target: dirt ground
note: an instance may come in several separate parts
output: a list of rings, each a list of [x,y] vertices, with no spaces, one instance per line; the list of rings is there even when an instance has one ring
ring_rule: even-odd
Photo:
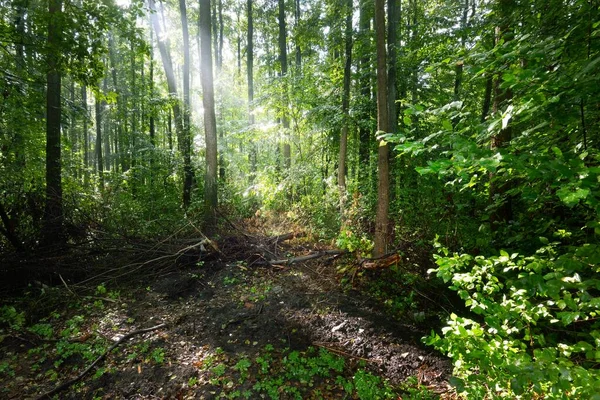
[[[271,398],[369,398],[364,394],[343,390],[344,382],[356,380],[357,370],[365,371],[390,387],[397,387],[411,377],[413,384],[437,394],[446,392],[451,366],[447,359],[421,343],[421,338],[428,333],[427,328],[391,317],[380,302],[347,285],[343,289],[336,268],[344,257],[325,257],[288,265],[276,265],[260,262],[265,253],[264,240],[252,242],[247,236],[224,240],[219,253],[204,259],[193,254],[177,266],[149,279],[140,271],[138,280],[127,287],[112,291],[110,282],[106,284],[107,292],[89,300],[93,305],[84,309],[70,309],[69,315],[81,314],[85,318],[78,326],[76,340],[102,341],[105,348],[129,332],[166,323],[166,327],[132,337],[114,350],[88,375],[56,396],[61,399],[158,399]],[[0,399],[36,398],[81,372],[90,362],[80,356],[64,357],[61,365],[52,364],[57,358],[34,352],[44,342],[37,336],[15,334],[4,328],[0,349]],[[314,245],[293,241],[285,244],[274,244],[269,252],[275,257],[291,257],[315,251]],[[343,360],[343,368],[308,374],[309,378],[297,377],[294,365],[315,365],[323,359],[334,365],[327,353]],[[275,391],[261,384],[279,373],[288,376]],[[49,339],[43,348],[50,354],[58,354],[57,343]],[[269,366],[260,372],[267,356],[271,359]],[[54,331],[66,326],[63,318]],[[291,363],[297,356],[301,357],[298,364]]]

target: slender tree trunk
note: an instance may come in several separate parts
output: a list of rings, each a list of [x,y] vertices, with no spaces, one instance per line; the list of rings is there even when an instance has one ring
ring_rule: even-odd
[[[254,55],[254,45],[253,0],[247,0],[247,20],[248,24],[247,37],[247,73],[248,95],[248,122],[251,129],[253,129],[255,123],[255,119],[253,107],[254,97],[254,82],[253,77]],[[249,180],[252,185],[255,181],[257,168],[257,151],[255,142],[251,140],[249,158],[250,170]]]
[[[111,66],[111,72],[114,90],[117,95],[117,114],[118,116],[115,121],[116,125],[115,152],[116,163],[120,164],[122,172],[128,171],[129,167],[127,160],[123,131],[123,124],[121,120],[125,118],[125,106],[126,108],[125,100],[122,95],[120,86],[119,85],[117,68],[116,49],[114,41],[113,34],[109,34],[109,59]]]
[[[398,120],[398,108],[396,103],[397,97],[397,64],[399,40],[398,37],[398,22],[400,18],[400,0],[388,0],[388,31],[387,44],[388,58],[388,96],[389,118],[389,133],[396,133]]]
[[[173,115],[175,122],[176,134],[178,141],[178,146],[181,152],[184,153],[184,145],[185,141],[184,134],[183,122],[178,93],[173,67],[172,61],[169,53],[168,44],[165,40],[162,34],[162,30],[156,13],[156,9],[154,0],[149,0],[150,8],[152,12],[152,23],[157,37],[158,45],[167,81],[167,85],[172,105]],[[169,147],[172,149],[172,140]],[[168,132],[173,132],[170,128]],[[169,138],[173,138],[171,134]]]
[[[185,0],[179,0],[183,38],[184,61],[183,68],[183,93],[184,97],[183,108],[183,133],[182,131],[183,143],[184,171],[183,200],[183,205],[185,209],[190,205],[191,199],[191,193],[193,178],[193,170],[191,164],[191,138],[190,115],[190,52],[189,39],[188,24]]]
[[[363,105],[359,118],[361,122],[358,127],[359,133],[359,155],[358,159],[359,167],[359,182],[370,181],[369,171],[371,148],[371,122],[366,122],[371,120],[372,99],[371,82],[371,60],[370,56],[371,52],[370,45],[371,30],[370,26],[371,16],[371,11],[370,7],[373,3],[369,0],[361,0],[359,11],[359,41],[360,47],[358,53],[361,54],[357,67],[359,77],[358,81],[361,101]]]
[[[104,170],[109,171],[111,168],[111,160],[110,135],[110,120],[107,116],[107,118],[103,118],[104,129],[103,130],[104,134],[102,136],[104,151],[103,157],[104,161]],[[107,82],[108,80],[106,76],[103,79],[103,93],[108,93],[108,86]],[[103,113],[106,108],[106,102],[103,102]]]
[[[62,41],[60,23],[62,16],[62,0],[49,0],[49,18],[47,44],[47,87],[46,110],[46,199],[43,230],[43,243],[47,245],[60,244],[64,239],[64,222],[62,188],[61,138],[61,69],[60,50]]]
[[[223,4],[222,0],[218,0],[218,21],[219,25],[218,38],[218,58],[217,56],[218,61],[217,68],[220,74],[221,68],[222,70],[223,56],[224,32],[223,8]]]
[[[289,141],[289,130],[290,126],[288,112],[287,78],[287,31],[285,19],[285,0],[278,0],[278,9],[279,31],[278,41],[279,45],[279,58],[281,71],[281,75],[283,82],[282,119],[282,125],[284,137],[283,150],[283,167],[286,172],[287,173],[291,165],[291,149]]]
[[[84,110],[83,127],[83,167],[84,185],[87,186],[89,182],[89,140],[88,125],[89,111],[87,101],[87,88],[84,84],[81,88],[82,106]]]
[[[345,59],[343,83],[342,108],[343,119],[340,140],[340,144],[338,166],[338,182],[340,193],[340,212],[343,213],[346,194],[346,169],[347,147],[349,126],[350,122],[349,113],[352,55],[352,16],[353,12],[352,5],[352,0],[347,0],[345,10],[346,14],[345,39]]]
[[[512,208],[510,196],[506,193],[510,188],[510,183],[507,181],[499,181],[500,177],[495,174],[490,174],[489,194],[491,203],[495,205],[494,209],[490,215],[490,224],[492,231],[496,231],[500,224],[507,223],[512,217]],[[511,40],[508,21],[511,12],[514,7],[514,0],[498,0],[498,15],[500,19],[500,23],[496,30],[496,46]],[[508,88],[501,88],[503,80],[501,72],[498,72],[494,84],[494,93],[493,112],[496,114],[501,112],[501,109],[506,109],[512,100],[512,91]],[[512,136],[512,125],[509,121],[498,133],[492,136],[490,145],[492,150],[498,150],[505,147],[510,143]]]
[[[104,166],[103,162],[102,141],[102,119],[104,107],[104,102],[99,98],[99,94],[97,94],[95,100],[95,114],[96,136],[95,148],[96,162],[96,172],[99,178],[100,188],[103,188],[104,184]]]
[[[387,88],[388,90],[385,27],[385,0],[375,0],[375,24],[377,56],[377,118],[378,132],[389,132],[389,110]],[[389,236],[389,148],[387,144],[378,146],[378,197],[375,227],[374,249],[373,252],[375,257],[381,256],[386,253]]]
[[[208,230],[216,228],[216,209],[218,204],[217,161],[217,133],[215,113],[213,73],[211,47],[211,35],[210,0],[200,0],[200,15],[199,22],[201,45],[201,83],[203,94],[204,118],[206,150],[205,202],[206,207],[205,224]]]
[[[299,37],[295,37],[295,65],[297,73],[299,74],[301,70],[302,57]],[[298,36],[301,15],[300,0],[295,0],[295,22],[296,36]]]

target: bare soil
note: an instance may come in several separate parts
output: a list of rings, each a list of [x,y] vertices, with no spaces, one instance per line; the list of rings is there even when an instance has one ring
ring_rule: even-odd
[[[266,239],[254,240],[250,237],[239,236],[220,240],[220,252],[207,257],[191,253],[175,267],[165,270],[149,279],[140,270],[138,279],[111,293],[111,283],[106,283],[109,294],[88,300],[95,303],[84,310],[70,309],[67,313],[85,315],[80,336],[81,341],[99,339],[109,344],[129,332],[163,323],[169,324],[166,328],[135,336],[117,348],[90,373],[79,382],[57,395],[61,399],[203,399],[235,397],[244,392],[248,398],[269,397],[252,391],[258,367],[253,364],[244,375],[243,368],[231,368],[242,359],[254,360],[270,347],[274,357],[284,358],[295,350],[305,355],[312,349],[324,349],[345,359],[344,375],[350,380],[359,367],[388,381],[392,385],[399,385],[412,375],[422,385],[437,393],[446,393],[451,366],[447,359],[421,343],[421,338],[429,332],[431,327],[397,319],[389,314],[380,302],[347,285],[343,289],[335,266],[345,262],[340,258],[328,257],[287,265],[273,265],[262,261],[267,253],[280,257],[308,254],[316,246],[298,239],[288,244],[273,243],[266,249]],[[43,361],[30,350],[42,344],[38,338],[4,329],[0,349],[0,367],[3,362],[11,366],[12,374],[0,372],[0,399],[36,398],[82,371],[90,362],[79,357],[67,358],[63,364],[53,367],[53,358]],[[314,389],[300,390],[303,398],[358,398],[321,377],[310,383]],[[223,374],[213,368],[220,363],[229,366]],[[281,391],[279,398],[295,398]],[[49,341],[46,348],[50,351],[56,345]]]

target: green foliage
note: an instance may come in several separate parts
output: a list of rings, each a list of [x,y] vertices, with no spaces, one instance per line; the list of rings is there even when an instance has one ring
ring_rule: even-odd
[[[359,369],[354,376],[354,384],[358,398],[362,400],[375,399],[373,400],[386,399],[393,399],[395,396],[391,388],[386,382],[382,382],[381,378]]]
[[[25,312],[18,312],[14,306],[3,305],[0,309],[0,323],[1,323],[15,330],[21,330],[25,322]]]
[[[561,254],[557,252],[558,242],[541,247],[532,257],[501,251],[499,256],[475,257],[465,254],[450,254],[444,247],[436,258],[438,266],[437,274],[455,290],[474,314],[474,318],[459,317],[453,313],[441,337],[434,333],[426,341],[451,356],[454,361],[454,384],[459,392],[471,397],[490,397],[542,396],[546,398],[593,398],[600,390],[600,375],[595,367],[600,359],[597,349],[600,336],[600,324],[598,320],[598,299],[595,293],[600,287],[597,277],[600,248],[596,245],[585,245]]]

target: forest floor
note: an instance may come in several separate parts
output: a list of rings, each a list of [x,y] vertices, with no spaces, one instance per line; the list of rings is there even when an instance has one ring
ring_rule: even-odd
[[[439,318],[411,318],[438,313],[432,303],[424,310],[418,301],[406,302],[411,312],[393,313],[387,303],[357,286],[371,274],[383,273],[350,269],[344,274],[339,271],[344,265],[352,265],[352,256],[331,255],[286,265],[261,262],[266,253],[274,259],[295,257],[325,250],[326,246],[302,237],[279,241],[257,229],[251,232],[218,240],[219,249],[209,257],[186,256],[187,262],[147,275],[141,269],[123,285],[108,281],[97,285],[94,294],[79,296],[66,284],[53,289],[29,289],[29,311],[20,314],[20,303],[14,299],[4,299],[0,321],[0,399],[38,398],[64,382],[74,378],[120,338],[144,328],[160,328],[127,337],[85,376],[55,396],[61,399],[158,399],[267,398],[278,399],[358,398],[429,399],[452,397],[448,382],[452,365],[447,359],[421,343],[421,338],[439,326]],[[420,291],[422,299],[433,299],[437,294]],[[32,304],[39,309],[36,318],[30,317]],[[385,275],[372,278],[385,281]]]

